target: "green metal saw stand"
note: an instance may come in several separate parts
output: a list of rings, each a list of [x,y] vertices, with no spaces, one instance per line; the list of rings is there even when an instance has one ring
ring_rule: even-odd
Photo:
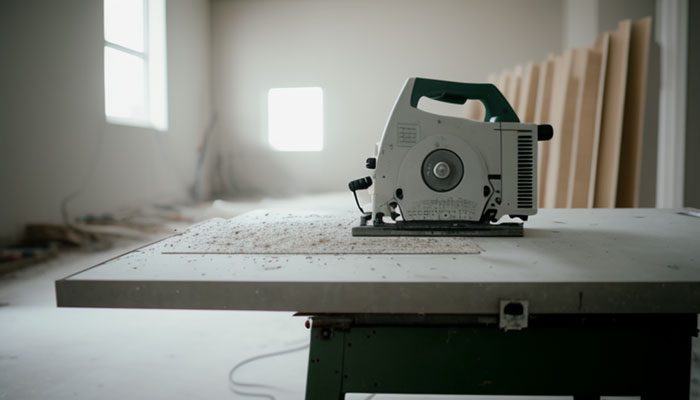
[[[310,317],[311,338],[306,395],[306,400],[340,400],[348,393],[528,395],[573,395],[576,400],[598,399],[602,396],[639,396],[643,399],[688,400],[690,387],[691,338],[697,335],[697,318],[695,314],[663,315],[530,315],[525,329],[506,331],[499,327],[498,316],[441,315],[365,315],[319,315]]]

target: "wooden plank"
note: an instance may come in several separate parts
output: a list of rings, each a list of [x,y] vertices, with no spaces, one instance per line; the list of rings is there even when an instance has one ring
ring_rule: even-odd
[[[605,86],[607,75],[607,63],[609,52],[610,32],[600,33],[597,38],[594,47],[601,55],[601,66],[600,70],[596,104],[596,110],[595,125],[593,137],[591,160],[591,166],[588,188],[588,193],[586,205],[587,208],[594,208],[594,203],[598,163],[598,158],[600,143],[600,139],[602,127],[602,114],[605,90]]]
[[[528,63],[525,67],[522,74],[520,94],[517,112],[521,122],[533,123],[535,119],[535,111],[536,107],[539,72],[539,64]]]
[[[614,207],[616,199],[620,156],[627,76],[631,30],[631,24],[629,20],[621,21],[617,30],[610,33],[609,50],[606,71],[606,79],[604,92],[598,160],[598,165],[596,173],[596,184],[594,198],[594,207]]]
[[[566,207],[569,180],[569,172],[571,152],[571,145],[573,138],[573,126],[576,104],[576,98],[574,94],[578,83],[572,78],[572,71],[575,55],[574,51],[569,51],[557,60],[554,73],[551,103],[551,121],[555,134],[549,143],[548,165],[546,173],[546,189],[544,195],[544,207]]]
[[[577,105],[574,123],[573,136],[571,164],[569,174],[569,191],[567,197],[567,208],[587,208],[592,174],[592,161],[595,141],[597,112],[598,112],[601,61],[602,57],[600,50],[587,48],[577,50],[578,54],[574,67],[574,75],[579,81],[577,96]]]
[[[507,70],[503,70],[498,76],[496,81],[495,84],[500,91],[505,96],[509,88],[509,73]]]
[[[646,91],[649,49],[651,37],[652,21],[651,16],[636,21],[632,24],[629,55],[629,63],[623,121],[620,163],[617,192],[616,207],[639,207],[639,195],[644,116],[644,107],[646,99]]]
[[[521,65],[517,65],[514,70],[509,73],[509,84],[507,92],[506,97],[514,110],[517,110],[519,107],[519,100],[521,83],[522,71],[523,69]]]
[[[555,60],[554,56],[550,55],[547,60],[539,64],[539,73],[534,118],[533,122],[538,123],[550,123],[550,118],[551,96],[554,72]],[[546,182],[545,178],[548,167],[548,163],[549,141],[544,142],[538,142],[538,206],[543,208]],[[558,133],[554,132],[555,137]]]

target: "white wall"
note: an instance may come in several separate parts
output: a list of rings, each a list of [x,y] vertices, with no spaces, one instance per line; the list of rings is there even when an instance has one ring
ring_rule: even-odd
[[[84,191],[69,205],[74,216],[86,212],[112,212],[121,208],[159,202],[187,199],[187,187],[193,180],[197,146],[209,120],[211,112],[209,3],[205,1],[176,0],[167,2],[168,71],[170,128],[165,132],[106,124],[104,115],[102,0],[64,0],[58,1],[13,0],[3,2],[0,20],[0,181],[0,243],[16,240],[26,222],[61,222],[59,209],[61,200],[87,180]]]
[[[599,23],[598,18],[599,0],[565,0],[563,5],[564,9],[564,42],[563,49],[570,49],[589,46],[594,42],[599,31],[598,27]]]
[[[215,106],[220,116],[219,132],[223,139],[220,147],[224,155],[226,174],[232,182],[234,194],[263,193],[277,195],[298,192],[343,190],[350,179],[365,176],[364,158],[372,154],[374,145],[379,139],[394,102],[406,78],[416,76],[468,82],[485,80],[488,73],[529,60],[537,61],[562,48],[562,2],[555,0],[503,1],[452,0],[434,1],[388,0],[361,0],[348,2],[319,0],[301,0],[225,1],[213,0],[212,5],[213,74]],[[271,87],[318,85],[325,90],[325,150],[318,153],[276,153],[267,148],[265,96]]]

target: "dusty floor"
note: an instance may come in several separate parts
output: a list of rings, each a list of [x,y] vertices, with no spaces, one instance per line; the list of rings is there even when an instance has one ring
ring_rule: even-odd
[[[284,313],[86,309],[59,309],[54,306],[53,281],[124,251],[116,249],[111,251],[87,255],[71,254],[6,277],[0,281],[0,352],[0,399],[114,399],[137,398],[166,399],[180,398],[197,399],[218,399],[235,398],[228,390],[227,372],[235,363],[247,357],[295,344],[309,336],[303,320]],[[278,398],[302,398],[307,353],[301,352],[252,365],[240,371],[239,380],[259,380],[273,384],[280,388],[276,393]]]
[[[55,306],[54,281],[134,248],[139,244],[132,242],[110,250],[92,253],[67,253],[47,262],[0,277],[0,399],[121,399],[138,398],[161,399],[223,399],[240,398],[229,391],[228,372],[237,362],[258,354],[297,346],[308,339],[309,331],[304,328],[304,319],[287,313],[89,309],[60,309]],[[244,366],[236,376],[239,381],[264,382],[275,386],[268,391],[278,399],[303,399],[308,351],[305,350]],[[696,341],[693,373],[694,399],[700,399],[700,347]],[[374,400],[403,399],[418,399],[414,396],[376,396]],[[476,399],[484,397],[461,396],[441,396],[433,399]],[[368,395],[352,395],[348,399],[365,399]]]

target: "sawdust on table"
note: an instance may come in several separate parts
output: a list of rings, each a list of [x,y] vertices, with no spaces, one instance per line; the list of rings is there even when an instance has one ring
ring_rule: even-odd
[[[357,213],[304,212],[288,213],[261,210],[248,213],[232,219],[213,219],[192,227],[182,234],[161,242],[163,254],[354,254],[478,254],[481,250],[472,239],[460,237],[352,237],[351,228],[360,222]]]

